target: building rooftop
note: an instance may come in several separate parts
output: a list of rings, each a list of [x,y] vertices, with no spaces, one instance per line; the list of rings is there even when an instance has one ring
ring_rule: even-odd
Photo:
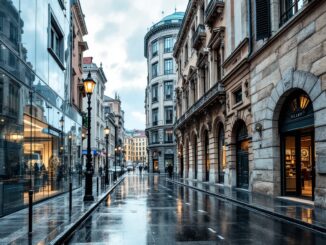
[[[169,15],[165,17],[161,20],[152,26],[150,29],[151,30],[157,27],[165,24],[176,23],[181,23],[183,19],[184,15],[184,12],[176,12],[174,13]]]
[[[161,31],[168,29],[175,29],[175,28],[179,29],[183,21],[184,15],[186,13],[182,12],[173,12],[175,13],[166,16],[158,22],[152,26],[151,27],[145,36],[144,41],[144,55],[147,59],[147,46],[149,38],[153,35]]]
[[[179,20],[183,20],[184,14],[186,13],[182,12],[176,12],[163,18],[161,21],[166,21]]]

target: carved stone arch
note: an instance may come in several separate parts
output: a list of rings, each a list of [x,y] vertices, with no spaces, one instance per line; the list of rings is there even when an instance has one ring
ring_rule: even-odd
[[[316,183],[325,183],[325,179],[323,175],[319,174],[319,170],[324,163],[322,159],[326,156],[326,133],[326,123],[325,119],[326,111],[326,92],[322,88],[322,83],[320,79],[312,73],[298,70],[289,69],[282,75],[282,79],[277,82],[272,90],[269,98],[267,99],[265,113],[263,119],[259,122],[263,124],[263,132],[262,145],[270,145],[271,159],[270,164],[272,165],[273,173],[273,184],[270,191],[275,195],[281,195],[281,181],[281,162],[280,160],[281,142],[279,130],[279,124],[280,114],[287,97],[296,91],[302,91],[308,96],[311,101],[314,114],[314,132],[316,163],[315,161],[316,176]],[[326,186],[316,186],[315,191],[315,206],[326,206],[325,198],[322,193],[325,193]]]
[[[221,115],[219,115],[214,118],[212,124],[212,132],[215,138],[217,136],[220,123],[222,123],[224,127],[224,130],[227,130],[225,129],[226,125],[225,122],[225,118],[223,114]]]
[[[309,97],[313,104],[313,108],[316,113],[322,109],[326,108],[326,103],[325,91],[322,90],[322,84],[320,80],[316,76],[309,72],[301,71],[294,71],[291,69],[284,73],[281,79],[276,85],[272,91],[268,101],[266,110],[265,119],[273,121],[278,120],[279,116],[280,110],[288,94],[289,94],[296,89],[300,89],[304,91]],[[315,114],[315,119],[317,116]]]
[[[205,122],[203,123],[202,124],[200,128],[200,129],[199,133],[200,131],[199,136],[200,140],[203,140],[203,136],[206,130],[207,132],[208,130],[208,134],[210,132],[209,128],[210,129],[207,123]]]
[[[249,125],[244,118],[238,118],[232,122],[231,131],[231,143],[234,144],[236,143],[236,137],[238,126],[241,123],[239,122],[243,122],[245,125],[247,129],[248,134],[248,136],[250,132],[249,127]]]

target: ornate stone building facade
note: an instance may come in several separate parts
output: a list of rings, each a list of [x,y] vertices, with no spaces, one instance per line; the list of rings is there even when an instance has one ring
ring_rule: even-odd
[[[148,164],[150,172],[157,172],[164,173],[167,166],[171,165],[175,166],[176,158],[176,146],[173,134],[173,125],[175,121],[174,95],[174,91],[176,80],[176,65],[173,56],[173,46],[178,32],[181,25],[184,13],[180,12],[176,12],[171,15],[167,16],[150,28],[145,37],[144,42],[144,55],[147,59],[148,71],[148,80],[145,94],[146,130],[146,135],[148,139]]]
[[[326,3],[322,1],[281,1],[247,0],[218,0],[204,1],[189,1],[183,24],[174,49],[174,53],[178,66],[177,103],[177,121],[175,125],[179,155],[178,162],[178,171],[181,176],[220,184],[275,196],[292,197],[314,201],[315,205],[326,207],[326,190],[325,137],[326,127],[325,109],[326,58],[325,46],[326,36]]]

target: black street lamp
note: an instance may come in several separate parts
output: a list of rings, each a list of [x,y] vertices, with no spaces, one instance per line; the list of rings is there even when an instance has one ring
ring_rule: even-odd
[[[70,132],[68,137],[69,149],[69,212],[71,215],[72,209],[72,142],[73,136]]]
[[[61,169],[58,171],[63,171],[65,174],[66,168],[64,162],[64,117],[63,115],[59,121],[61,128],[61,144],[60,148],[61,160]],[[59,189],[61,185],[59,182],[58,185],[59,183]]]
[[[109,162],[108,156],[109,152],[108,154],[108,149],[109,139],[110,129],[107,124],[104,130],[105,134],[106,144],[106,159],[105,174],[105,183],[106,185],[109,184],[108,171],[109,165],[108,160]]]
[[[87,95],[88,101],[88,106],[87,111],[88,109],[88,116],[87,121],[88,119],[87,128],[87,133],[88,131],[87,138],[87,159],[86,163],[85,184],[85,190],[84,201],[94,201],[94,198],[92,194],[92,185],[93,167],[92,163],[91,146],[91,97],[95,87],[96,83],[92,78],[90,73],[89,71],[87,78],[83,80],[84,88]]]

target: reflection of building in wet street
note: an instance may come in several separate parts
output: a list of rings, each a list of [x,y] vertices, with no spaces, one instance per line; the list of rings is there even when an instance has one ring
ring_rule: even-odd
[[[70,18],[71,13],[78,14],[79,21],[85,24],[80,18],[84,17],[78,0],[72,1],[72,5],[58,1],[18,1],[0,0],[0,137],[0,216],[21,208],[24,204],[24,193],[29,189],[31,183],[38,200],[66,190],[69,170],[73,173],[75,187],[80,184],[77,174],[81,168],[81,144],[82,120],[80,103],[76,100],[82,96],[78,86],[71,82],[73,77],[81,83],[81,74],[72,69],[72,49],[70,37],[76,41],[76,36],[69,32],[71,24],[71,19],[76,22],[77,18]],[[73,55],[80,58],[87,45],[80,39],[79,48]],[[82,26],[85,35],[86,26]],[[70,101],[75,102],[73,107]],[[69,10],[73,8],[73,13]]]

